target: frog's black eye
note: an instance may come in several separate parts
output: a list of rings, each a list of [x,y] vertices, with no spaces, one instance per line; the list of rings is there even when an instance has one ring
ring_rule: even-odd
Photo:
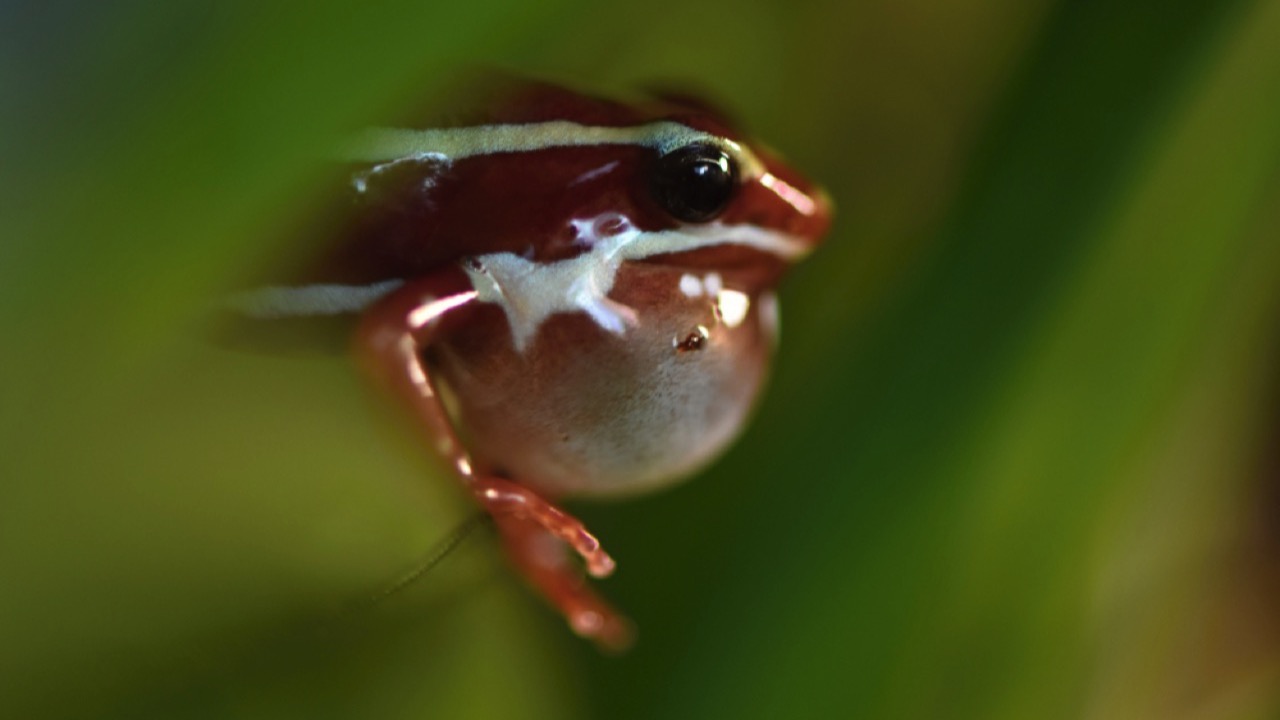
[[[732,158],[722,149],[710,143],[694,143],[669,152],[658,158],[653,174],[651,188],[654,198],[672,217],[687,222],[700,223],[712,220],[727,206],[738,184],[738,170]]]

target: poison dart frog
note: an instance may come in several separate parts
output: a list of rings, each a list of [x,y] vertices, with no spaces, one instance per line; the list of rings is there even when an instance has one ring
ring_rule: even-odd
[[[621,648],[630,641],[631,624],[588,586],[564,549],[577,553],[590,576],[609,576],[616,563],[586,527],[556,503],[565,498],[621,499],[685,479],[721,453],[744,426],[766,376],[779,328],[775,288],[786,268],[812,252],[830,225],[832,205],[824,192],[769,151],[747,139],[716,111],[680,96],[660,96],[636,103],[599,99],[545,83],[518,81],[464,120],[444,125],[369,128],[343,149],[342,210],[312,246],[318,251],[285,281],[250,289],[231,299],[235,312],[254,321],[350,318],[353,351],[363,372],[407,409],[423,439],[495,522],[512,564],[564,615],[573,630],[607,648]]]

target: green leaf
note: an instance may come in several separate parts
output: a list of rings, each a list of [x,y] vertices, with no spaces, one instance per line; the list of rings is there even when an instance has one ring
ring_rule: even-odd
[[[0,11],[0,403],[0,715],[52,717],[732,717],[1267,718],[1280,710],[1274,515],[1275,398],[1280,282],[1280,5],[1266,2],[865,2],[612,4],[487,2],[446,5],[392,1],[384,4],[72,3]],[[714,469],[669,494],[579,509],[621,564],[602,590],[636,618],[640,642],[626,658],[602,658],[518,584],[485,533],[470,539],[419,582],[373,605],[368,601],[475,511],[342,358],[264,358],[209,348],[197,323],[218,287],[289,250],[279,244],[319,182],[325,149],[350,129],[422,101],[471,67],[496,63],[606,92],[674,78],[707,89],[802,170],[826,182],[841,213],[831,239],[784,287],[784,336],[774,383],[745,439]]]

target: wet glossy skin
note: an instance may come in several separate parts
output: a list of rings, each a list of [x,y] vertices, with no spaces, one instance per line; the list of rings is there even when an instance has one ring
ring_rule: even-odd
[[[626,642],[625,622],[577,581],[562,561],[545,555],[542,535],[557,536],[584,557],[592,574],[608,574],[613,564],[588,532],[546,499],[570,496],[621,497],[681,479],[711,460],[737,435],[760,391],[776,339],[777,309],[773,290],[786,266],[809,252],[829,225],[830,204],[814,186],[765,151],[751,146],[719,119],[697,108],[660,102],[638,105],[595,100],[547,85],[523,84],[509,89],[452,129],[376,129],[352,141],[346,204],[325,221],[337,231],[315,260],[286,281],[236,297],[234,305],[248,316],[269,320],[350,315],[361,319],[356,351],[373,376],[412,409],[432,445],[498,520],[516,565],[564,612],[577,631],[615,648]],[[659,185],[660,165],[694,149],[733,171],[729,198],[710,215],[689,220],[683,183]]]

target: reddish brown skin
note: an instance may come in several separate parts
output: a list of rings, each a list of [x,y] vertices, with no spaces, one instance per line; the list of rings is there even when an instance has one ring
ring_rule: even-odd
[[[641,147],[601,146],[565,148],[460,159],[441,175],[437,163],[408,165],[375,180],[363,197],[346,188],[341,204],[355,206],[341,218],[331,246],[290,283],[367,284],[383,280],[419,277],[465,257],[506,251],[549,262],[582,253],[567,230],[569,220],[613,210],[629,217],[642,230],[674,228],[678,224],[652,200],[646,182],[648,167],[656,160],[653,151]],[[667,119],[734,140],[744,141],[740,132],[704,110],[691,110],[660,101],[645,105],[630,105],[590,98],[546,84],[528,84],[490,102],[482,111],[467,115],[467,124],[527,123],[570,118],[580,124],[623,127]],[[746,223],[778,229],[803,238],[821,238],[830,220],[828,212],[805,217],[759,185],[747,184],[719,219],[727,224]],[[742,264],[783,265],[771,257],[727,245],[682,254],[681,265],[714,268]],[[765,150],[754,149],[769,171],[810,196],[818,196],[818,188]],[[620,164],[606,175],[575,185],[576,178],[616,161]],[[420,190],[427,177],[434,181],[430,191]],[[351,166],[348,175],[368,166]]]
[[[586,586],[561,554],[546,552],[547,538],[558,539],[584,559],[591,574],[603,577],[614,563],[583,525],[544,498],[566,491],[563,477],[537,477],[547,463],[522,463],[530,454],[555,458],[557,443],[582,442],[581,429],[609,427],[616,408],[639,406],[638,428],[664,422],[662,413],[703,413],[708,428],[748,412],[765,377],[772,345],[758,299],[777,283],[787,264],[775,256],[738,245],[720,245],[623,264],[609,298],[638,310],[641,326],[620,338],[604,330],[582,312],[554,315],[541,325],[530,347],[518,351],[501,307],[470,301],[471,284],[459,264],[475,256],[506,252],[543,263],[570,258],[587,251],[576,243],[568,221],[615,211],[648,232],[680,226],[651,196],[647,178],[657,155],[653,149],[622,145],[560,148],[465,158],[450,163],[407,163],[371,178],[363,194],[346,186],[341,211],[326,215],[333,241],[287,283],[364,285],[395,279],[406,283],[363,313],[354,348],[364,367],[394,398],[404,402],[434,448],[496,520],[514,565],[564,614],[576,631],[607,649],[621,649],[631,641],[630,624]],[[745,143],[740,133],[704,108],[658,101],[638,106],[595,99],[545,84],[515,82],[454,125],[570,120],[586,125],[623,126],[669,120]],[[766,169],[815,201],[819,210],[807,216],[756,182],[744,183],[717,220],[778,230],[816,244],[830,222],[830,208],[820,190],[771,154],[753,147]],[[708,300],[683,296],[677,288],[682,274],[714,272],[753,300],[742,325],[725,326]],[[443,299],[457,306],[424,324],[413,321],[414,312]],[[447,415],[439,394],[445,387],[459,394],[459,418]],[[599,436],[586,443],[619,442],[620,451],[653,452],[616,436]],[[650,411],[655,391],[678,393]],[[523,412],[529,403],[543,403],[542,414]],[[612,169],[585,181],[582,176],[612,164]],[[607,449],[586,464],[609,458]]]

